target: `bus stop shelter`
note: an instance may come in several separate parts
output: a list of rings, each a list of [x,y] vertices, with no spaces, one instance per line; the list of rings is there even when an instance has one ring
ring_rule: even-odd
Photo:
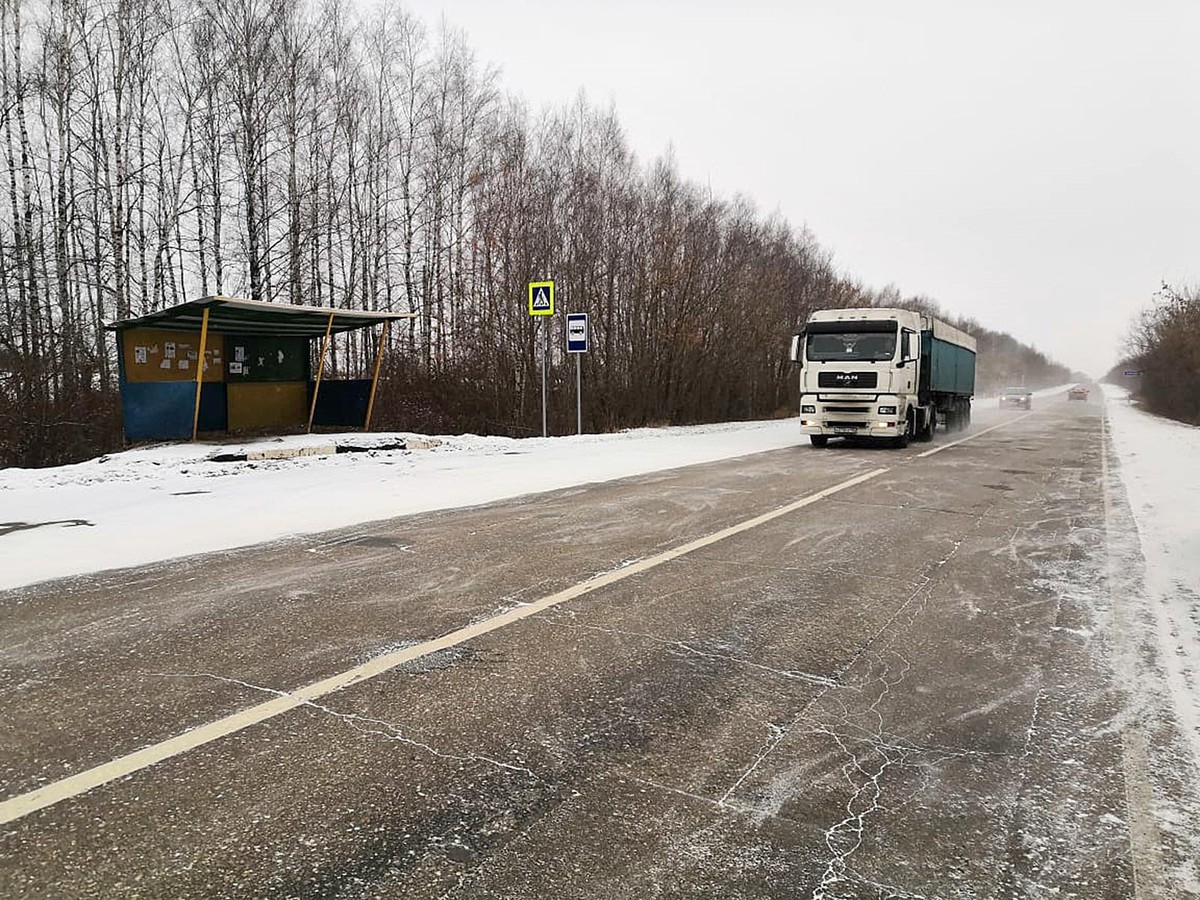
[[[199,432],[287,430],[318,425],[369,428],[388,331],[392,320],[411,318],[412,314],[375,312],[294,305],[212,296],[105,326],[117,335],[124,432],[128,440],[194,439]],[[325,361],[332,335],[381,325],[371,379],[323,380]],[[312,340],[322,340],[315,373],[312,372]]]

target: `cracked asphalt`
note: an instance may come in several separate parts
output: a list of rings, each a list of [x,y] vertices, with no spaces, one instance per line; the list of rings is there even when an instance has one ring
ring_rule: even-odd
[[[1113,526],[1105,514],[1100,406],[1049,398],[1028,416],[978,409],[974,439],[924,459],[927,443],[902,451],[847,447],[796,448],[468,509],[428,515],[0,593],[0,782],[3,800],[24,794],[406,646],[416,645],[737,524],[879,467],[889,471],[797,510],[310,702],[0,826],[0,895],[7,897],[636,898],[1137,897],[1171,885],[1192,844],[1131,822],[1130,778],[1164,802],[1184,790],[1127,749],[1130,734],[1151,734],[1153,753],[1166,753],[1178,737],[1135,704],[1119,661],[1139,652],[1111,623],[1138,618],[1113,591]]]

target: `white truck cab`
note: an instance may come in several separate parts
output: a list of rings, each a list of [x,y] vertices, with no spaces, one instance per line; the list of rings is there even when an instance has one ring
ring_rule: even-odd
[[[968,425],[974,387],[975,339],[946,323],[912,310],[887,308],[817,310],[809,319],[803,332],[793,336],[791,358],[800,364],[800,400],[801,428],[816,446],[824,446],[832,436],[881,438],[903,447],[911,439],[930,440],[939,421],[953,431]]]

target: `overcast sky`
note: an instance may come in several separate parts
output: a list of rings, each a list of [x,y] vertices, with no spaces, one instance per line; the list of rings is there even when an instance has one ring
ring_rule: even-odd
[[[1073,367],[1099,376],[1115,362],[1131,318],[1164,280],[1200,283],[1200,0],[990,2],[886,0],[729,0],[591,0],[406,0],[406,6],[433,28],[442,18],[465,31],[480,60],[499,67],[503,88],[526,99],[532,110],[571,102],[582,88],[596,104],[614,104],[632,146],[643,163],[672,146],[681,172],[724,196],[745,193],[766,213],[777,210],[796,226],[808,225],[842,271],[870,285],[933,297],[947,309],[1009,332]]]

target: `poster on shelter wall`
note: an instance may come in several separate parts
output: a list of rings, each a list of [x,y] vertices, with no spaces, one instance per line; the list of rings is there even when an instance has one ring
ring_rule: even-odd
[[[240,362],[229,362],[229,374],[242,374],[243,370],[243,364]]]
[[[209,333],[203,354],[198,352],[198,343],[195,339],[189,340],[188,335],[162,330],[137,328],[126,331],[120,336],[125,378],[132,383],[193,381],[202,369],[202,380],[206,382],[221,382],[224,378],[223,358],[226,352],[222,334]],[[186,361],[186,366],[179,366],[179,361]]]
[[[246,351],[244,346],[235,346],[235,352],[234,357],[236,362],[241,363],[246,361]]]

